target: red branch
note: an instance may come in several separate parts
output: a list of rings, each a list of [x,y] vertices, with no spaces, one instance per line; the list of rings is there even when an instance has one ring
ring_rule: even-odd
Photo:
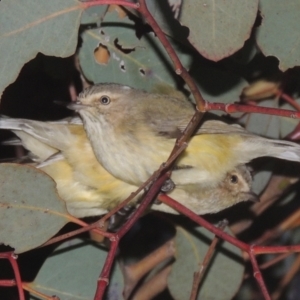
[[[22,283],[20,273],[17,262],[16,263],[17,255],[12,252],[7,252],[3,253],[0,253],[0,259],[7,259],[10,263],[13,269],[15,280],[4,280],[0,281],[0,286],[15,286],[16,285],[18,290],[19,296],[19,300],[25,300],[24,292],[22,287]],[[9,285],[12,284],[14,285]]]
[[[94,299],[97,300],[102,299],[107,285],[108,285],[110,273],[114,260],[118,246],[120,238],[124,236],[133,225],[136,221],[144,212],[159,192],[163,184],[169,176],[169,174],[165,173],[155,181],[155,182],[150,188],[144,198],[142,202],[138,208],[130,218],[114,236],[110,238],[111,246],[107,257],[101,273],[99,278],[96,293]]]
[[[300,112],[289,110],[275,108],[265,107],[250,105],[230,104],[218,103],[213,103],[207,102],[205,107],[207,111],[214,110],[220,110],[225,112],[229,114],[237,112],[256,113],[264,114],[281,116],[283,117],[296,118],[300,118]]]
[[[94,1],[82,2],[81,5],[84,9],[95,6],[104,5],[118,5],[132,8],[137,10],[139,9],[139,5],[138,3],[134,3],[123,0],[96,0]]]
[[[200,112],[205,112],[205,101],[202,96],[194,80],[183,66],[175,51],[167,39],[165,35],[149,11],[146,4],[145,0],[139,0],[140,6],[137,10],[141,13],[149,25],[150,25],[164,47],[172,61],[173,61],[175,72],[182,77],[189,87],[194,97],[197,104],[197,107]]]
[[[205,220],[201,217],[197,215],[187,208],[179,203],[168,196],[164,194],[165,195],[159,195],[159,200],[180,212],[180,213],[185,215],[217,236],[241,249],[248,253],[250,259],[253,267],[253,274],[266,300],[271,299],[264,282],[263,278],[259,269],[255,255],[261,254],[274,253],[279,253],[300,252],[300,245],[294,246],[259,246],[251,245],[247,244],[224,232],[219,228],[211,224]]]
[[[253,275],[256,280],[258,283],[265,300],[271,300],[271,298],[265,284],[260,270],[254,253],[250,250],[248,253],[249,257],[252,264],[253,270]]]

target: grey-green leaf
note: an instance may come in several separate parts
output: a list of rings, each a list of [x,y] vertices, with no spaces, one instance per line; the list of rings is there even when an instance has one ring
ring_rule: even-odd
[[[189,28],[190,32],[189,39],[202,56],[214,61],[218,61],[234,53],[238,50],[243,47],[245,41],[249,38],[256,16],[258,8],[258,0],[231,0],[223,1],[201,0],[185,0],[183,2],[180,20],[181,23]]]
[[[33,167],[15,164],[0,164],[0,243],[14,247],[16,253],[21,253],[37,247],[44,243],[60,230],[65,224],[69,222],[69,215],[66,209],[65,204],[58,196],[55,183],[50,177],[43,172]]]
[[[90,300],[94,298],[98,279],[103,265],[107,256],[107,251],[95,245],[79,239],[76,239],[66,242],[59,246],[45,262],[31,286],[33,288],[50,296],[54,294],[63,300]],[[113,269],[112,275],[110,279],[107,294],[107,299],[123,299],[122,295],[123,287],[123,277],[119,266],[116,264]],[[37,299],[32,294],[30,299]]]
[[[25,0],[2,0],[0,3],[0,61],[0,96],[5,88],[15,80],[24,64],[35,57],[38,52],[48,55],[62,57],[66,57],[71,55],[75,52],[82,8],[80,1],[72,0]]]
[[[202,227],[195,228],[188,231],[180,227],[177,227],[176,244],[176,260],[172,267],[171,273],[168,279],[168,287],[174,299],[182,300],[189,299],[192,286],[194,272],[198,271],[212,239],[214,235]],[[226,242],[221,242],[216,251],[201,285],[199,294],[197,299],[206,300],[229,300],[235,295],[242,281],[244,269],[241,252],[239,249]]]
[[[278,58],[279,62],[279,67],[283,72],[290,68],[300,65],[300,46],[299,42],[300,36],[300,24],[299,20],[300,10],[300,4],[299,0],[291,0],[287,1],[275,0],[260,0],[260,8],[263,19],[261,25],[257,31],[257,42],[259,47],[265,56],[274,56]]]
[[[152,34],[143,35],[141,39],[137,38],[133,22],[127,18],[119,19],[117,12],[108,12],[105,16],[104,21],[99,28],[87,30],[82,34],[83,44],[79,52],[80,64],[84,74],[87,78],[95,83],[104,82],[113,82],[132,86],[133,82],[135,88],[142,88],[146,90],[152,90],[153,86],[157,84],[167,84],[174,86],[178,77],[174,72],[174,68],[164,49],[157,38]],[[188,66],[190,61],[190,55],[187,55],[183,49],[177,45],[173,44],[178,55],[185,66]],[[104,53],[102,57],[101,50]],[[99,53],[99,59],[96,58]]]

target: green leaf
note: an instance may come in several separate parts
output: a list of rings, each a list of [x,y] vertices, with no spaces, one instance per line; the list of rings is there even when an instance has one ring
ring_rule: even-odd
[[[2,0],[0,3],[0,61],[0,95],[7,86],[15,80],[24,64],[35,57],[38,52],[48,55],[62,57],[67,57],[73,54],[76,48],[78,31],[82,9],[82,5],[80,1],[72,0],[50,0],[52,1],[44,0]]]
[[[259,47],[265,56],[274,56],[278,58],[279,62],[279,67],[283,72],[289,68],[300,65],[300,46],[299,42],[300,36],[300,24],[299,20],[300,6],[300,2],[296,0],[280,1],[282,0],[260,0],[260,8],[263,18],[262,23],[257,32],[257,42]]]
[[[186,35],[187,31],[184,27],[180,25],[179,20],[175,19],[174,14],[178,15],[181,7],[180,1],[176,0],[159,0],[161,1],[146,0],[146,4],[149,11],[163,32],[167,35],[173,38],[178,41],[186,41]],[[129,9],[132,14],[139,16],[141,15],[137,11],[133,9]],[[174,13],[173,9],[178,11]],[[134,0],[130,2],[135,2]]]
[[[61,229],[65,224],[69,222],[69,215],[66,209],[65,204],[59,197],[56,190],[56,184],[49,176],[35,168],[29,166],[14,164],[0,164],[0,242],[15,248],[15,253],[21,253],[37,247],[44,243]]]
[[[107,251],[95,245],[83,241],[79,239],[75,239],[66,242],[59,246],[45,262],[31,286],[32,288],[36,289],[40,292],[50,295],[54,294],[63,300],[90,300],[94,298],[98,280],[101,270],[107,256]],[[119,266],[115,264],[109,283],[107,294],[107,299],[122,299],[123,283],[123,277]],[[36,298],[31,295],[32,300]]]
[[[107,5],[100,5],[98,6],[94,6],[90,7],[85,10],[84,11],[81,18],[81,24],[88,24],[97,23],[97,24],[101,22],[101,19],[104,15],[107,10]]]
[[[189,299],[192,286],[194,272],[198,271],[206,253],[210,243],[214,235],[202,227],[187,230],[177,226],[176,245],[176,260],[172,267],[172,270],[168,279],[168,285],[170,292],[174,298],[180,300]],[[242,258],[241,251],[234,246],[226,242],[220,243],[214,255],[207,270],[201,286],[197,299],[206,300],[221,300],[232,299],[239,287],[243,277],[244,267],[241,262]]]
[[[180,21],[184,25],[190,29],[189,41],[193,44],[200,54],[209,59],[214,61],[218,61],[234,53],[241,48],[242,48],[245,42],[250,36],[253,24],[256,18],[258,7],[258,0],[237,0],[223,1],[201,0],[184,0],[182,6]]]
[[[135,24],[127,18],[119,19],[117,12],[108,12],[100,28],[91,29],[84,32],[82,36],[83,44],[79,52],[80,64],[84,74],[87,78],[95,83],[104,82],[113,82],[126,85],[130,85],[134,84],[134,88],[142,88],[150,91],[157,84],[167,84],[174,86],[179,77],[175,74],[173,66],[164,49],[157,38],[152,33],[144,35],[139,39],[136,37]],[[185,66],[189,65],[190,56],[186,54],[182,48],[173,44],[178,55]]]

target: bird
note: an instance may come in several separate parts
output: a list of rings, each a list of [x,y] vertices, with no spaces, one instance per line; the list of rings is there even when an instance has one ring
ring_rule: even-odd
[[[193,104],[186,99],[170,95],[153,93],[114,83],[100,83],[87,88],[79,94],[77,101],[67,106],[79,113],[96,157],[105,169],[118,179],[135,185],[139,185],[147,180],[160,165],[167,160],[177,138],[183,131],[195,112]],[[228,124],[220,120],[206,120],[197,128],[197,132],[192,136],[186,149],[177,160],[171,178],[178,189],[191,184],[199,184],[214,188],[225,178],[226,174],[241,165],[245,164],[258,157],[267,156],[298,162],[300,161],[300,146],[292,142],[265,138],[249,132],[237,124]]]
[[[260,202],[259,197],[251,190],[253,181],[251,172],[251,168],[246,165],[239,165],[227,173],[223,179],[213,188],[207,185],[195,184],[186,185],[183,187],[176,187],[175,189],[168,193],[168,196],[174,199],[192,211],[200,215],[207,214],[216,213],[241,202],[249,201],[254,202]],[[178,213],[174,209],[162,203],[162,207],[156,206],[151,206],[155,210],[174,214]]]
[[[63,199],[70,214],[78,218],[101,215],[109,211],[122,201],[133,192],[137,190],[138,186],[132,185],[113,176],[98,161],[80,119],[74,118],[70,121],[43,122],[32,120],[0,117],[0,129],[10,129],[18,136],[20,144],[30,151],[30,156],[34,161],[35,166],[53,178],[57,185],[58,194]],[[249,200],[257,201],[258,197],[251,191],[252,183],[252,178],[249,168],[243,164],[229,171],[214,189],[202,184],[193,184],[177,187],[167,194],[197,214],[214,213],[240,202]],[[154,202],[150,209],[170,213],[177,214],[178,212],[163,203]],[[135,204],[142,196],[142,192],[132,200]]]

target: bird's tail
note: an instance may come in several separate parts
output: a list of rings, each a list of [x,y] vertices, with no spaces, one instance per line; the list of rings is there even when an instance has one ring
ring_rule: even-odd
[[[246,143],[241,151],[241,156],[249,155],[248,157],[248,161],[255,158],[260,157],[266,156],[273,157],[286,160],[300,162],[300,145],[296,143],[288,141],[280,140],[273,140],[264,138],[260,138],[256,137],[252,138],[246,140]]]
[[[300,162],[300,146],[299,144],[287,141],[286,141],[276,140],[278,141],[273,141],[273,147],[274,155],[271,155],[278,158],[287,160],[291,161],[295,161]]]
[[[0,129],[17,130],[22,130],[21,128],[22,122],[23,124],[22,119],[13,119],[3,115],[1,115],[0,118]]]

